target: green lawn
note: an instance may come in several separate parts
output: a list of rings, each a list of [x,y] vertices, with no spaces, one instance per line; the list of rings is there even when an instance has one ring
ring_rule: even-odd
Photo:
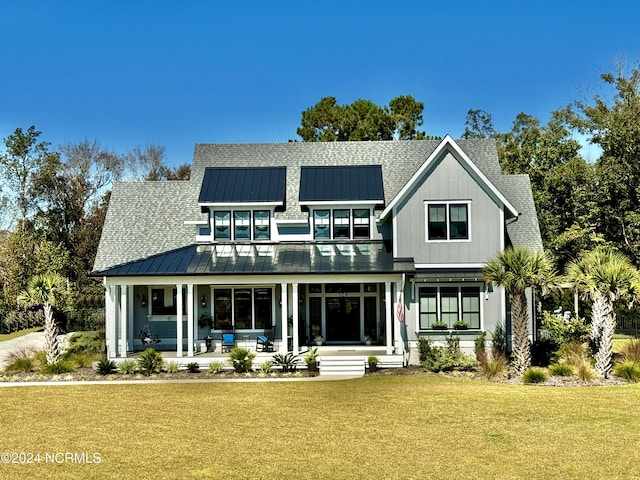
[[[563,387],[517,386],[431,376],[369,376],[358,380],[311,382],[162,384],[0,388],[2,411],[2,452],[40,452],[41,463],[26,465],[0,465],[0,478],[53,478],[256,479],[425,479],[472,479],[639,478],[640,474],[637,447],[640,443],[640,385],[617,387]],[[59,464],[45,463],[45,453],[100,454],[100,463],[71,464],[58,455]]]
[[[26,335],[35,332],[40,331],[44,328],[41,326],[37,327],[34,327],[29,329],[25,329],[14,332],[7,334],[0,334],[0,342],[8,340]]]

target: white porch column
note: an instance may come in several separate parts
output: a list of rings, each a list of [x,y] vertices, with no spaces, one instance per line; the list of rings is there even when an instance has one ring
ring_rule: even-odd
[[[282,353],[286,353],[288,349],[288,325],[287,321],[288,315],[288,284],[282,282],[281,287],[281,325],[282,337],[279,351]]]
[[[136,300],[133,286],[129,286],[129,296],[130,300],[128,303],[128,311],[127,334],[127,351],[134,351],[134,339],[137,338],[134,332],[134,322],[135,316]]]
[[[299,323],[298,319],[299,311],[299,294],[298,283],[292,283],[292,305],[293,327],[293,340],[292,344],[293,354],[296,355],[299,353]]]
[[[120,290],[120,335],[118,349],[119,356],[126,359],[127,351],[127,320],[129,307],[128,304],[128,285],[121,285]]]
[[[176,357],[182,357],[183,353],[183,311],[182,304],[183,306],[182,284],[177,284],[176,308]]]
[[[400,319],[398,316],[398,309],[401,308],[404,313],[404,301],[403,282],[396,282],[395,287],[395,302],[393,305],[392,315],[394,319],[393,323],[394,327],[394,344],[396,353],[404,353],[404,344],[403,339],[401,333],[401,324]]]
[[[194,354],[194,288],[193,284],[187,284],[187,321],[188,351],[187,355],[191,358]]]
[[[116,333],[117,311],[116,304],[116,293],[117,287],[113,285],[107,285],[105,292],[105,332],[107,347],[107,354],[109,358],[115,358],[117,350],[116,346],[117,342]]]
[[[391,286],[391,282],[385,282],[385,321],[386,325],[385,329],[386,345],[386,354],[393,354],[393,342],[392,344],[393,331],[392,329],[393,325],[391,311],[393,310],[392,306],[393,304]]]

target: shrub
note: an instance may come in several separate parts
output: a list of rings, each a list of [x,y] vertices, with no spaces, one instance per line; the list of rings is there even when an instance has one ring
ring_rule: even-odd
[[[538,338],[533,343],[531,347],[531,357],[532,365],[537,366],[546,366],[550,364],[559,347],[552,338]]]
[[[508,372],[507,364],[508,364],[506,357],[502,355],[492,355],[492,357],[480,362],[480,374],[485,378],[489,380],[495,380],[505,378]]]
[[[122,374],[126,374],[127,375],[135,373],[136,369],[137,371],[138,362],[132,359],[128,359],[123,361],[118,364],[118,369]]]
[[[625,360],[614,365],[613,371],[614,375],[629,381],[636,383],[640,381],[640,364],[634,361],[630,360]]]
[[[164,369],[169,373],[174,373],[178,372],[180,368],[180,364],[176,362],[172,361],[171,361],[164,363]]]
[[[584,319],[577,317],[573,317],[565,320],[564,316],[553,314],[549,312],[544,312],[543,319],[543,326],[547,333],[548,338],[560,347],[574,341],[581,343],[586,342],[589,338],[590,330],[589,326],[585,324]]]
[[[548,375],[546,370],[542,368],[533,366],[535,367],[530,367],[523,373],[522,378],[523,383],[529,384],[536,383],[540,383],[544,382],[548,379]]]
[[[65,353],[61,358],[68,361],[77,366],[77,368],[89,368],[96,359],[96,354],[84,351],[78,351],[80,352]]]
[[[419,359],[420,363],[426,361],[429,355],[431,347],[431,341],[426,338],[420,336],[418,343]]]
[[[17,372],[22,372],[26,373],[32,371],[35,367],[35,363],[34,357],[36,352],[33,348],[21,347],[6,355],[9,362],[5,369],[6,371]]]
[[[423,351],[420,353],[426,358],[420,364],[428,370],[435,372],[456,370],[472,370],[475,366],[475,362],[470,358],[461,352],[459,346],[460,339],[458,333],[452,333],[446,338],[447,346],[445,347],[432,346],[428,340],[422,345]]]
[[[549,366],[548,370],[549,370],[550,375],[554,376],[558,376],[567,377],[574,375],[574,368],[572,365],[565,363],[556,363]]]
[[[595,379],[597,375],[590,360],[585,357],[574,365],[577,378],[584,383],[588,383]]]
[[[200,367],[198,362],[189,362],[191,363],[187,363],[186,368],[188,372],[193,373],[199,373],[200,371]]]
[[[96,370],[99,375],[108,375],[116,372],[117,368],[115,362],[106,358],[104,358],[97,362],[96,366]]]
[[[236,373],[245,373],[250,371],[252,367],[253,359],[255,358],[256,354],[243,347],[234,347],[229,353],[229,358],[232,365]]]
[[[474,341],[474,352],[477,360],[480,362],[486,361],[487,357],[486,350],[486,331],[480,331],[477,335]]]
[[[152,348],[148,348],[138,356],[138,365],[140,369],[145,375],[149,376],[153,373],[159,373],[161,370],[164,362],[162,358],[161,353]]]
[[[260,364],[260,371],[265,374],[269,373],[272,371],[274,364],[275,363],[271,360],[267,360]]]
[[[379,360],[377,356],[369,356],[367,359],[367,363],[370,365],[375,365],[376,367],[379,361]]]
[[[67,352],[72,353],[81,352],[85,352],[102,354],[105,350],[104,342],[97,335],[77,334],[73,334],[68,340]]]
[[[208,368],[210,373],[216,374],[221,373],[224,369],[225,364],[222,362],[217,361],[213,361],[209,363]]]
[[[564,362],[575,367],[582,363],[589,358],[587,352],[587,350],[584,344],[578,341],[573,341],[560,347],[557,353],[559,360]]]
[[[44,374],[56,374],[71,373],[76,371],[76,366],[71,362],[67,360],[59,359],[55,361],[43,366],[40,371]]]
[[[632,339],[626,344],[625,344],[621,352],[623,359],[629,361],[640,363],[640,339]]]
[[[507,340],[505,327],[502,323],[498,323],[495,328],[492,334],[492,353],[494,357],[501,356],[507,357]]]
[[[299,360],[297,355],[295,355],[291,352],[284,354],[274,354],[273,359],[275,365],[280,367],[283,373],[294,372],[297,370],[297,365]]]

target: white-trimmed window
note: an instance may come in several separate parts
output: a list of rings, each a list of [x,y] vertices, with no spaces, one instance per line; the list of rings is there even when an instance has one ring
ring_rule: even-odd
[[[469,223],[470,202],[428,202],[426,205],[426,241],[458,241],[470,239],[470,221]]]
[[[214,329],[220,330],[233,329],[272,329],[274,307],[272,287],[243,287],[231,288],[213,288],[213,307]]]
[[[271,215],[269,210],[239,210],[235,211],[213,211],[214,240],[234,240],[238,241],[259,240],[270,240],[270,219]]]
[[[231,240],[231,220],[230,222],[231,215],[231,211],[214,211],[214,238],[217,240]]]
[[[322,209],[314,210],[312,215],[313,219],[313,229],[314,239],[369,239],[371,234],[370,223],[371,209],[361,208],[359,209]]]
[[[453,329],[456,322],[463,321],[469,329],[479,329],[481,318],[481,286],[426,286],[418,288],[419,309],[418,330]]]

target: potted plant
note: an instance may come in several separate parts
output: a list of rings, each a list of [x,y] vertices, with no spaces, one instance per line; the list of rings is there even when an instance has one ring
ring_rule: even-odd
[[[431,328],[435,330],[444,330],[448,329],[448,325],[442,321],[440,320],[435,321],[437,322],[432,323]]]
[[[456,330],[465,330],[468,328],[468,324],[463,320],[459,319],[461,320],[457,320],[453,325],[453,328]]]
[[[310,372],[317,372],[317,348],[313,348],[308,351],[304,357],[304,360],[307,364],[307,370]]]
[[[323,345],[324,341],[324,337],[323,337],[320,335],[316,335],[314,338],[314,340],[315,344],[319,346]]]
[[[377,371],[378,359],[376,356],[369,356],[367,360],[369,367],[370,372],[374,372]]]

